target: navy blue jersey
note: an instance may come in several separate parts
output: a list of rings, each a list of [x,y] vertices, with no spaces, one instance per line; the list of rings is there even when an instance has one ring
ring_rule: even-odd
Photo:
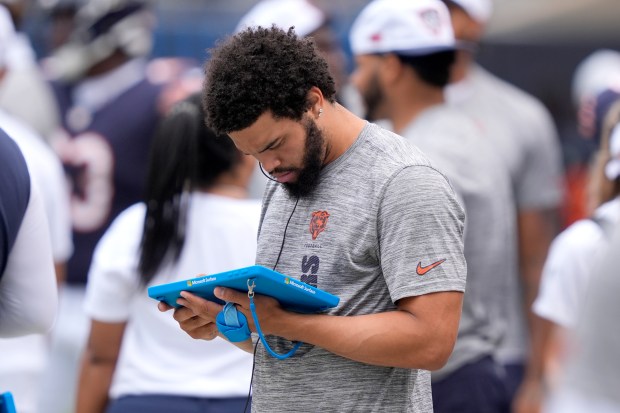
[[[72,184],[71,213],[73,229],[74,253],[67,266],[67,282],[71,284],[85,284],[93,252],[97,243],[114,218],[127,207],[142,200],[150,143],[160,116],[157,105],[162,87],[144,79],[123,93],[106,106],[91,114],[73,107],[70,97],[71,88],[54,85],[67,135],[63,143],[61,139],[56,147]],[[79,131],[69,126],[82,123],[88,126]]]
[[[24,157],[16,144],[4,131],[0,128],[0,278],[2,278],[10,253],[16,238],[28,205],[30,196],[30,178]]]

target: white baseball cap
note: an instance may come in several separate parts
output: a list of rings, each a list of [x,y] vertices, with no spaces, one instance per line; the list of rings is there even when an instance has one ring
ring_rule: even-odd
[[[601,92],[606,89],[611,87],[616,88],[620,86],[620,52],[612,49],[598,49],[591,53],[578,64],[573,75],[571,88],[573,103],[578,107],[585,99],[594,98]]]
[[[490,19],[492,12],[492,4],[491,0],[449,0],[453,3],[457,5],[463,9],[469,16],[480,23],[484,24]]]
[[[609,147],[610,154],[611,158],[607,163],[605,167],[605,174],[608,179],[612,181],[616,180],[620,175],[620,123],[613,128],[610,136]]]
[[[260,27],[271,28],[273,25],[284,30],[288,30],[291,26],[295,26],[295,33],[300,37],[304,37],[309,35],[325,24],[327,17],[324,12],[317,7],[306,0],[263,0],[258,3],[247,13],[242,17],[235,30],[235,34],[249,27]]]
[[[353,53],[357,55],[384,53],[394,53],[411,56],[425,55],[455,49],[455,41],[449,12],[446,6],[439,0],[374,0],[365,7],[353,23],[350,34],[350,42]]]

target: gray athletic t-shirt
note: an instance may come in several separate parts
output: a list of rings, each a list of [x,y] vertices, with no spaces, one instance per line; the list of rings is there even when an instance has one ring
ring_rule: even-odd
[[[272,268],[281,252],[276,270],[316,286],[340,297],[340,304],[328,313],[340,316],[362,315],[395,310],[398,299],[443,291],[464,291],[466,274],[463,246],[464,212],[447,180],[418,149],[400,137],[373,124],[367,124],[354,144],[342,155],[322,170],[318,187],[310,196],[297,200],[289,195],[281,185],[271,182],[266,190],[258,239],[257,263]],[[315,346],[304,344],[291,359],[279,360],[270,356],[261,344],[257,349],[252,408],[253,412],[433,412],[429,371],[367,365],[341,357]],[[269,345],[279,353],[287,352],[293,345],[286,340],[268,335]],[[443,263],[422,275],[416,275],[417,263],[426,266],[445,259]]]
[[[464,241],[468,272],[467,284],[457,342],[454,350],[446,366],[433,374],[433,380],[440,380],[463,365],[474,362],[486,356],[493,356],[507,333],[506,326],[509,316],[502,301],[505,291],[516,274],[515,208],[508,174],[496,152],[489,146],[472,120],[457,109],[447,105],[436,105],[422,112],[405,128],[402,135],[422,150],[447,176],[464,205],[466,216]]]
[[[473,118],[489,139],[489,145],[497,150],[500,157],[510,174],[516,203],[519,210],[554,208],[559,206],[562,198],[562,172],[561,153],[556,130],[549,112],[538,100],[488,72],[479,66],[475,66],[464,83],[446,88],[448,101]],[[503,311],[509,315],[507,322],[507,335],[497,355],[499,359],[506,363],[524,360],[528,352],[528,335],[519,274],[515,271],[515,275],[505,290],[498,292],[498,298],[503,304]]]

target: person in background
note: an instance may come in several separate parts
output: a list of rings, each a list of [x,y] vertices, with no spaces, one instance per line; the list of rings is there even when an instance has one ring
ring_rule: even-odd
[[[43,334],[51,328],[57,309],[57,290],[46,216],[36,181],[30,176],[26,162],[18,146],[4,131],[0,129],[0,206],[0,283],[0,338],[11,338],[34,334]],[[18,388],[22,383],[9,381],[0,385],[3,408],[9,411],[15,411],[14,398],[12,394],[14,386]],[[3,368],[7,355],[2,352]]]
[[[572,77],[571,92],[576,114],[577,126],[577,135],[575,140],[565,143],[570,146],[565,157],[565,200],[562,206],[562,227],[565,228],[578,220],[588,217],[597,205],[591,203],[594,198],[588,183],[591,179],[589,175],[592,170],[591,164],[594,152],[598,149],[598,142],[604,113],[609,109],[609,105],[620,92],[620,53],[610,49],[597,49],[584,58],[575,69]]]
[[[0,129],[0,188],[3,194],[12,194],[0,197],[0,213],[3,218],[0,222],[0,337],[5,338],[44,333],[50,329],[54,321],[57,308],[57,292],[47,219],[37,183],[30,176],[26,162],[18,146],[4,131]]]
[[[259,230],[256,263],[341,297],[339,305],[322,314],[301,314],[283,310],[273,298],[261,295],[252,297],[267,345],[280,355],[291,350],[291,341],[303,342],[290,358],[283,361],[271,356],[265,346],[256,346],[252,402],[253,412],[310,411],[427,412],[432,409],[429,371],[445,365],[456,340],[466,276],[463,242],[464,213],[450,184],[421,151],[397,135],[357,117],[337,102],[335,85],[325,60],[319,55],[311,38],[300,38],[293,29],[251,27],[220,43],[210,54],[203,94],[208,123],[216,132],[227,133],[240,150],[257,158],[271,178],[265,192]],[[212,340],[219,335],[214,321],[222,306],[184,291],[172,316],[191,337]],[[237,310],[244,314],[252,332],[258,331],[251,318],[249,294],[220,287],[214,291],[219,300],[235,303]],[[252,339],[234,343],[247,352],[253,352]],[[162,302],[158,305],[162,312],[171,309]]]
[[[583,304],[595,276],[593,263],[599,262],[606,254],[613,230],[620,221],[620,98],[609,109],[604,123],[599,149],[596,154],[592,172],[593,184],[597,189],[598,206],[590,217],[575,222],[561,233],[553,242],[544,268],[539,295],[534,303],[534,311],[548,323],[547,333],[543,338],[544,364],[540,366],[541,373],[540,392],[546,396],[557,384],[564,372],[563,367],[577,349],[570,349],[568,338],[577,324]],[[529,411],[540,411],[543,401],[541,405],[532,407]]]
[[[497,302],[507,285],[506,279],[516,267],[514,204],[508,172],[486,137],[469,116],[444,102],[444,88],[448,83],[455,54],[455,44],[449,12],[440,0],[375,0],[361,12],[351,28],[351,47],[356,59],[357,67],[351,78],[365,100],[370,120],[387,118],[399,134],[418,147],[445,173],[463,204],[466,215],[464,250],[467,266],[467,281],[457,341],[446,366],[432,373],[433,410],[437,413],[481,413],[504,413],[510,404],[499,365],[494,356],[505,333],[503,319],[491,310],[500,306]]]
[[[254,264],[256,250],[256,237],[260,213],[260,201],[247,199],[248,182],[255,165],[255,159],[240,153],[227,136],[217,136],[206,127],[199,94],[193,96],[175,106],[158,127],[150,152],[145,201],[122,211],[98,244],[89,274],[85,307],[91,322],[89,340],[83,356],[77,398],[77,413],[101,413],[164,412],[187,413],[242,412],[249,394],[252,357],[219,339],[207,343],[190,340],[169,316],[158,312],[145,287],[191,278],[201,273],[216,273]]]
[[[26,162],[18,146],[4,131],[0,128],[0,206],[0,283],[0,338],[11,338],[34,334],[45,334],[51,327],[55,318],[57,307],[57,289],[46,215],[36,181],[30,176]],[[10,396],[8,409],[14,409],[12,393],[14,385],[18,389],[22,384],[19,380],[0,384],[0,394]],[[2,352],[2,367],[11,362],[10,356]]]
[[[506,334],[496,355],[497,359],[504,368],[507,387],[512,400],[520,386],[527,392],[528,378],[536,376],[537,372],[527,369],[528,363],[536,364],[534,358],[540,356],[538,334],[541,321],[531,310],[531,304],[537,295],[542,269],[550,243],[559,229],[559,209],[563,196],[563,177],[561,153],[556,130],[549,112],[537,99],[492,74],[475,62],[475,53],[492,12],[491,0],[444,0],[450,11],[459,49],[453,70],[451,83],[446,92],[447,101],[474,119],[489,139],[489,145],[495,148],[511,176],[516,212],[514,218],[517,226],[518,270],[513,277],[508,278],[505,290],[498,292],[497,305],[491,312],[503,316]]]
[[[59,109],[52,90],[44,75],[27,34],[20,30],[23,19],[28,10],[28,0],[0,0],[0,4],[9,11],[14,25],[17,30],[6,51],[6,61],[7,73],[0,89],[0,107],[8,113],[28,125],[42,138],[47,141],[60,125],[60,118]]]
[[[37,183],[47,219],[56,276],[58,280],[63,278],[66,263],[72,252],[71,227],[69,216],[69,196],[62,166],[56,154],[38,134],[18,119],[0,109],[0,127],[17,143],[25,159],[32,179]],[[0,368],[0,389],[10,388],[16,403],[16,407],[20,413],[31,413],[36,412],[41,380],[47,360],[47,348],[46,335],[42,333],[7,339],[0,339],[0,354],[4,355]],[[0,68],[6,68],[6,51],[12,44],[12,37],[0,36]],[[12,23],[6,11],[0,5],[0,31],[12,34]],[[0,75],[0,89],[8,77]]]
[[[563,368],[565,372],[557,388],[553,391],[549,402],[544,409],[544,413],[578,413],[585,412],[608,413],[620,413],[620,395],[617,391],[620,387],[620,353],[620,329],[616,328],[620,305],[617,294],[620,289],[620,278],[617,273],[620,266],[620,256],[617,252],[620,248],[620,226],[616,224],[609,233],[607,252],[598,262],[593,262],[592,276],[588,293],[583,299],[580,311],[580,315],[573,333],[569,336],[571,348],[575,350]]]
[[[143,199],[148,149],[157,123],[162,115],[158,101],[163,85],[151,83],[146,72],[148,56],[152,45],[153,15],[146,2],[127,0],[93,0],[83,4],[77,11],[74,30],[69,41],[56,50],[47,60],[47,67],[61,112],[62,128],[50,140],[63,164],[70,183],[70,203],[74,245],[74,252],[68,262],[65,282],[61,285],[59,318],[51,334],[50,362],[45,376],[41,406],[48,413],[62,413],[72,410],[77,382],[78,361],[88,334],[88,320],[82,310],[86,279],[95,245],[115,217],[126,208]]]

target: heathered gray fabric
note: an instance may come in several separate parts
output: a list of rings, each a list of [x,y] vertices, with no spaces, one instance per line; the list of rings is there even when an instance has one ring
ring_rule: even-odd
[[[503,295],[497,293],[506,290],[510,278],[515,278],[516,260],[514,206],[509,177],[498,156],[486,143],[472,120],[455,108],[445,105],[437,105],[418,115],[404,131],[403,136],[421,149],[447,176],[464,205],[466,214],[465,237],[465,256],[467,261],[468,275],[458,339],[453,353],[446,366],[433,374],[433,380],[439,380],[465,364],[473,362],[485,356],[493,356],[505,334],[507,314],[501,311],[503,303],[499,302]]]
[[[464,213],[445,177],[435,169],[422,153],[403,139],[373,124],[367,124],[355,143],[341,156],[322,171],[318,187],[312,195],[300,199],[289,223],[281,257],[276,270],[340,296],[340,304],[329,314],[347,316],[393,311],[398,299],[441,291],[464,291],[466,275],[462,238]],[[259,412],[432,412],[429,371],[374,366],[351,361],[305,343],[292,358],[284,360],[273,359],[260,344],[257,353],[252,410]],[[257,263],[271,268],[275,264],[295,201],[280,185],[271,182],[266,191],[258,240]],[[329,215],[323,231],[314,239],[310,228],[311,216],[314,211],[326,211]],[[267,340],[275,351],[282,353],[291,349],[291,342],[270,336]],[[447,261],[422,276],[416,274],[417,262],[428,265],[441,259]]]
[[[489,146],[497,150],[500,158],[509,171],[518,210],[524,210],[552,208],[559,206],[562,198],[562,168],[559,142],[553,121],[548,111],[538,100],[488,72],[477,65],[472,71],[467,81],[467,96],[454,104],[472,118],[483,130],[488,138]],[[506,327],[507,334],[497,354],[498,359],[507,363],[524,361],[528,352],[528,336],[520,277],[518,271],[514,271],[514,276],[504,290],[497,291],[497,302],[502,303],[501,309],[495,309],[509,315]]]

